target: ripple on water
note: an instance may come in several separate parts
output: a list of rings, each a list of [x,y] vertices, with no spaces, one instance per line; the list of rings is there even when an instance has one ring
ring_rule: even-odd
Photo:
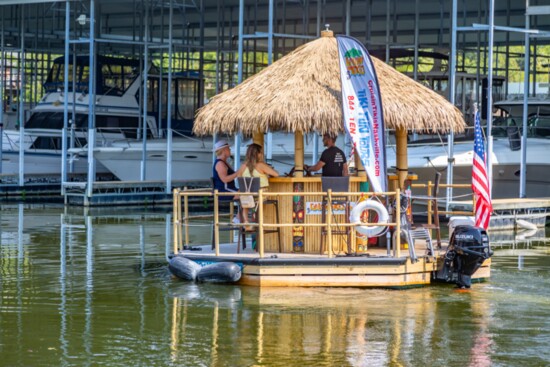
[[[547,247],[540,245],[514,252],[496,248],[490,282],[473,285],[470,291],[456,292],[453,286],[445,285],[405,290],[302,288],[259,289],[247,287],[186,283],[172,277],[166,267],[166,247],[172,244],[164,237],[171,224],[169,216],[157,213],[133,213],[129,210],[86,216],[78,212],[68,214],[63,208],[17,208],[0,212],[0,357],[3,365],[186,366],[464,366],[497,366],[550,365],[549,345],[550,315],[550,265]],[[209,239],[209,228],[196,227],[192,239]]]

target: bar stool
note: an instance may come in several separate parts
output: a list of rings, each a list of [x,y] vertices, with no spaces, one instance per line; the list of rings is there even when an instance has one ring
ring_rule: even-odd
[[[256,177],[238,177],[237,180],[239,188],[239,192],[244,193],[242,192],[258,193],[260,189],[260,178]],[[256,235],[258,233],[259,227],[254,227],[252,231],[247,231],[244,226],[240,226],[240,234],[237,249],[238,253],[240,249],[240,243],[242,239],[242,245],[244,250],[246,247],[246,234]],[[280,224],[279,218],[279,214],[278,199],[263,199],[263,205],[273,205],[275,212],[275,216],[276,224]],[[278,246],[279,252],[282,252],[281,241],[281,236],[280,227],[276,227],[278,228],[265,230],[262,232],[265,234],[277,233],[278,237]]]
[[[220,209],[224,207],[228,204],[229,206],[230,221],[233,221],[232,215],[234,211],[233,208],[236,207],[237,209],[237,214],[239,218],[241,217],[240,212],[240,204],[238,199],[233,199],[229,200],[225,200],[223,201],[219,200],[219,205]],[[226,225],[219,225],[218,230],[219,232],[228,231],[236,231],[239,229],[232,223]],[[216,232],[215,229],[215,223],[213,219],[212,224],[212,233],[211,240],[212,238],[211,247],[213,251],[215,247]],[[212,176],[210,179],[211,182],[212,192],[214,191],[214,179]],[[233,240],[230,241],[233,242]]]
[[[349,192],[349,176],[342,177],[321,177],[322,185],[322,192],[328,192],[329,188],[333,192]],[[344,196],[332,197],[331,205],[343,205],[345,208],[345,218],[348,219],[350,214],[349,203],[348,197]],[[343,235],[347,235],[347,245],[348,253],[352,253],[351,242],[351,234],[350,227],[346,227],[342,229],[331,230],[332,234]],[[326,223],[327,205],[327,196],[323,196],[321,211],[322,209],[322,223]],[[320,254],[324,254],[324,241],[325,237],[328,233],[327,229],[324,225],[321,229],[321,237]]]

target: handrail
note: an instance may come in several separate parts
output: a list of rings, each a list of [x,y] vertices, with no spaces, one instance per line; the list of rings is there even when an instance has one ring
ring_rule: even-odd
[[[330,198],[334,196],[345,196],[351,198],[360,197],[391,196],[395,197],[396,214],[394,223],[386,223],[387,226],[395,226],[398,234],[401,230],[400,215],[400,190],[381,193],[366,192],[334,192],[330,190],[326,192],[275,192],[261,190],[253,193],[243,192],[220,192],[209,189],[189,189],[185,186],[184,190],[174,188],[174,244],[174,254],[179,251],[178,245],[184,243],[186,247],[189,243],[188,223],[190,219],[210,217],[214,218],[215,253],[218,257],[220,252],[219,235],[219,226],[244,226],[244,223],[236,224],[229,222],[220,222],[220,216],[218,197],[249,195],[258,198],[259,202],[263,202],[264,198],[269,197],[321,196]],[[302,228],[315,228],[326,227],[328,235],[328,248],[327,255],[330,259],[333,255],[332,230],[334,226],[352,228],[358,225],[369,226],[378,226],[378,223],[332,223],[332,208],[329,204],[327,208],[327,223],[299,223]],[[258,246],[259,256],[263,257],[265,253],[263,229],[296,227],[296,223],[264,223],[263,208],[261,204],[258,208],[258,223],[247,223],[248,226],[260,228],[258,235]],[[190,216],[188,206],[190,197],[212,197],[214,201],[214,214],[208,215]],[[429,180],[427,184],[414,183],[410,187],[420,189],[425,188],[427,197],[432,197],[434,184]],[[438,211],[442,215],[473,215],[473,212],[461,211]],[[396,242],[393,246],[394,257],[400,257],[400,236],[396,236]],[[440,184],[440,187],[469,188],[471,184]],[[432,224],[433,209],[431,200],[428,204],[428,224]],[[182,226],[185,226],[185,234],[182,233]]]
[[[16,144],[15,139],[14,141],[10,135],[11,134],[6,133],[6,131],[4,131],[4,133],[2,137],[3,140],[5,136],[7,142],[8,142],[11,151],[12,150],[18,150],[19,148],[18,144]],[[7,150],[6,147],[3,147],[4,150]]]
[[[189,220],[196,217],[189,216],[188,205],[188,197],[214,197],[214,247],[216,256],[220,255],[219,230],[220,226],[234,225],[235,227],[244,226],[244,223],[238,224],[234,224],[230,222],[220,222],[219,204],[218,197],[225,196],[230,196],[251,195],[258,198],[259,203],[266,197],[307,196],[311,195],[320,196],[328,196],[329,200],[333,196],[361,197],[384,196],[396,196],[397,212],[397,216],[400,216],[399,199],[399,190],[392,192],[377,193],[367,192],[333,192],[330,190],[327,192],[275,192],[260,190],[256,193],[240,192],[219,192],[216,190],[193,191],[186,188],[182,189],[173,189],[173,209],[174,213],[173,218],[173,253],[176,254],[179,250],[179,246],[182,242],[182,225],[185,225],[185,246],[189,244],[188,226]],[[358,225],[369,226],[378,226],[381,224],[375,223],[332,223],[332,208],[329,204],[327,207],[328,212],[327,216],[328,220],[327,223],[300,223],[301,227],[312,228],[327,227],[328,239],[328,257],[333,257],[333,247],[331,235],[333,227],[337,226],[342,227],[354,227]],[[274,228],[295,227],[296,223],[264,223],[263,213],[263,205],[258,205],[258,223],[246,223],[247,226],[261,228],[258,232],[258,249],[260,258],[265,255],[264,238],[263,230],[266,228]],[[400,236],[397,236],[394,252],[395,256],[399,258]],[[400,225],[398,217],[396,222],[383,223],[387,226],[396,226],[397,230],[400,230]],[[182,215],[182,197],[183,199],[183,218]]]

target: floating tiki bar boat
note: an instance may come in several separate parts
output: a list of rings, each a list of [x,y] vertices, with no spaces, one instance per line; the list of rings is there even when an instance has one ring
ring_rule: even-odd
[[[428,214],[429,225],[412,224],[412,217],[406,210],[409,199],[402,194],[414,176],[407,173],[407,131],[441,132],[462,131],[465,126],[461,113],[443,98],[380,61],[373,59],[379,82],[385,123],[388,128],[394,129],[397,142],[397,174],[386,173],[390,178],[390,188],[384,193],[368,192],[368,179],[360,159],[355,155],[356,174],[350,178],[348,190],[322,190],[322,177],[304,177],[304,133],[316,132],[337,134],[344,131],[337,41],[331,31],[324,31],[322,37],[302,46],[236,87],[215,97],[197,113],[193,132],[198,135],[231,134],[243,133],[262,146],[266,131],[283,131],[295,134],[295,164],[294,177],[269,178],[269,192],[261,190],[252,194],[259,204],[268,199],[278,205],[258,205],[252,246],[242,247],[251,234],[243,225],[220,221],[220,197],[234,194],[205,191],[174,190],[174,247],[171,260],[184,258],[192,261],[191,266],[225,263],[239,268],[226,277],[239,284],[266,287],[297,286],[373,287],[406,287],[426,285],[438,280],[455,283],[468,288],[472,279],[487,279],[490,274],[490,248],[487,234],[483,229],[467,226],[457,226],[450,241],[440,241],[437,206]],[[194,196],[212,196],[214,201],[212,247],[189,243],[190,218],[187,207],[188,198]],[[392,213],[386,223],[363,223],[363,209],[375,210],[381,216]],[[220,230],[234,230],[243,241],[233,244],[220,244]],[[326,205],[326,215],[319,215],[323,200],[332,203],[333,198],[343,198],[338,205]],[[359,233],[378,234],[378,241],[366,238]],[[420,197],[432,203],[436,195]],[[349,217],[349,211],[354,207],[359,208]],[[431,239],[432,231],[437,234],[437,241]]]

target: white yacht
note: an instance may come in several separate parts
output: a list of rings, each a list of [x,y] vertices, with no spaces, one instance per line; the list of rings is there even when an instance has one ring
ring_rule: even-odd
[[[493,172],[493,198],[511,198],[519,196],[520,169],[521,155],[521,129],[523,106],[523,100],[504,100],[494,104],[495,108],[501,111],[503,116],[494,119],[492,132],[493,138],[493,150],[492,154]],[[550,149],[550,100],[542,99],[529,99],[529,110],[526,166],[527,164],[526,185],[526,191],[527,197],[550,197],[550,161],[546,155]],[[417,175],[420,182],[434,181],[436,170],[442,173],[441,182],[446,183],[447,155],[447,144],[444,140],[430,143],[425,141],[411,142],[408,148],[409,170]],[[473,147],[473,138],[465,137],[454,142],[454,154],[453,183],[460,184],[470,184],[472,175]],[[395,147],[388,147],[388,167],[395,166]],[[469,189],[455,189],[453,194],[459,196],[471,193]],[[444,193],[445,189],[439,192]]]
[[[180,136],[173,139],[172,146],[172,180],[176,181],[183,180],[208,180],[212,175],[213,144],[212,139],[202,140],[184,136]],[[141,167],[143,159],[143,142],[136,140],[124,140],[113,142],[110,146],[95,148],[94,157],[119,179],[123,181],[141,181]],[[153,139],[146,142],[145,180],[156,180],[160,181],[166,179],[167,155],[167,139]]]
[[[172,180],[206,180],[212,176],[213,148],[212,139],[201,140],[187,136],[176,136],[172,143]],[[94,153],[95,158],[106,167],[122,181],[130,181],[141,180],[141,165],[143,154],[143,142],[134,140],[115,141],[109,147],[98,147]],[[271,143],[270,153],[265,161],[270,164],[282,175],[291,171],[294,165],[294,135],[281,133],[273,133]],[[167,143],[165,139],[148,140],[145,146],[147,159],[145,170],[145,180],[163,180],[166,176],[166,166]],[[305,148],[305,164],[310,164],[313,154],[313,144],[310,137],[306,137]],[[246,152],[247,146],[252,140],[245,140],[241,146],[241,154],[243,159]],[[323,151],[322,143],[318,150]],[[343,137],[339,142],[343,145]],[[232,153],[236,151],[233,146]]]
[[[64,64],[64,56],[55,60],[44,85],[45,95],[32,110],[30,117],[24,124],[23,145],[25,158],[24,167],[25,174],[59,175],[61,171],[62,155],[62,137],[64,102],[63,88]],[[139,89],[139,63],[122,59],[98,57],[96,108],[97,144],[108,144],[110,140],[123,138],[132,129],[134,134],[139,125],[139,110],[135,96]],[[87,144],[88,108],[90,96],[88,92],[89,57],[70,58],[71,73],[75,64],[74,75],[70,76],[68,99],[69,106],[70,132],[69,146],[82,147]],[[19,172],[20,131],[15,129],[4,130],[2,138],[2,174],[15,174]],[[87,159],[71,159],[67,156],[70,161],[69,169],[71,173],[87,173]],[[97,173],[109,172],[101,165],[97,165]]]
[[[147,99],[148,115],[144,125],[140,103],[140,97],[143,81],[140,71],[140,63],[136,60],[98,56],[96,70],[95,120],[96,134],[95,147],[108,147],[115,142],[142,138],[145,124],[148,139],[159,139],[166,128],[167,94],[167,75],[160,76],[156,68],[150,67]],[[62,136],[64,103],[63,82],[65,62],[64,56],[55,60],[44,85],[46,93],[33,110],[30,117],[25,123],[23,146],[25,151],[24,174],[38,174],[57,175],[61,174],[62,152]],[[88,56],[70,57],[70,76],[68,100],[70,127],[68,133],[69,140],[68,146],[71,153],[67,154],[69,173],[87,173],[87,140],[89,101],[90,97],[88,90],[89,60]],[[201,81],[197,73],[173,73],[171,92],[176,101],[172,106],[172,129],[179,134],[191,134],[194,111],[202,104]],[[5,130],[2,139],[2,174],[15,174],[19,172],[19,156],[20,130]],[[99,162],[95,165],[97,174],[111,172]]]
[[[515,117],[513,105],[505,101],[494,104],[508,116],[495,119],[493,127],[493,198],[512,198],[519,196],[520,145],[518,123],[521,124],[521,117]],[[550,114],[538,113],[529,117],[527,156],[527,197],[550,197],[550,160],[545,156],[550,148]],[[172,180],[205,180],[212,176],[212,140],[199,141],[192,138],[175,137],[172,146]],[[442,172],[441,183],[446,183],[447,155],[447,142],[436,138],[429,142],[422,140],[410,143],[408,149],[409,170],[418,175],[418,182],[434,181],[436,171]],[[108,168],[121,180],[139,180],[141,163],[143,152],[143,143],[139,141],[120,141],[112,143],[109,147],[98,147],[95,151],[95,158]],[[471,184],[471,176],[473,156],[473,138],[467,136],[455,139],[454,156],[453,183]],[[286,134],[273,134],[271,158],[266,160],[281,174],[289,172],[294,164],[294,136]],[[163,180],[166,176],[166,141],[162,139],[148,141],[146,147],[147,158],[146,173],[146,180]],[[395,164],[395,147],[389,143],[387,147],[387,166],[391,169]],[[453,193],[456,200],[466,200],[471,193],[471,189],[454,189]],[[313,154],[313,145],[310,139],[305,146],[305,161],[308,165]],[[544,102],[530,101],[530,110],[542,112]],[[240,149],[243,156],[250,141],[245,141]],[[337,142],[343,150],[344,138],[340,137]],[[319,144],[319,156],[324,148]],[[439,194],[445,196],[445,190],[441,189]]]

